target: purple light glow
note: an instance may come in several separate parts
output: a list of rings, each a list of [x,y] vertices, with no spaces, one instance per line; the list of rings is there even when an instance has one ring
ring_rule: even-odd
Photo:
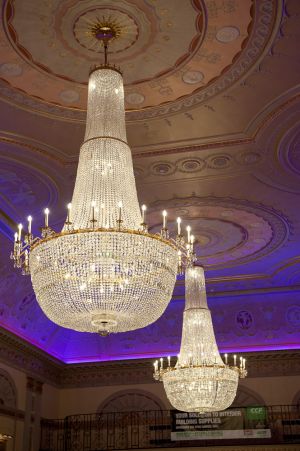
[[[53,323],[44,315],[33,294],[30,279],[22,276],[10,267],[6,274],[0,281],[0,291],[2,298],[0,313],[0,324],[4,328],[63,363],[69,364],[139,359],[153,359],[159,356],[177,355],[180,346],[184,300],[184,286],[181,282],[175,287],[174,297],[163,316],[156,322],[141,330],[102,337],[96,334],[76,332],[72,330],[62,328]],[[221,354],[300,349],[299,327],[300,323],[300,314],[299,291],[294,287],[288,289],[286,285],[282,289],[258,292],[245,291],[238,293],[227,293],[219,287],[220,292],[209,297],[209,305],[211,309],[216,337]],[[0,237],[1,255],[8,256],[11,250],[11,242],[2,233]]]
[[[147,359],[157,359],[162,357],[166,358],[169,356],[176,357],[178,353],[164,353],[157,355],[157,353],[150,353],[148,354],[136,354],[133,356],[131,355],[121,354],[112,358],[111,356],[107,356],[103,359],[99,359],[99,357],[92,356],[88,357],[88,361],[84,358],[80,359],[68,359],[63,362],[67,364],[88,363],[92,363],[110,361],[126,360]],[[250,352],[276,351],[289,350],[297,350],[300,348],[299,343],[293,344],[284,345],[276,346],[255,346],[247,348],[231,348],[220,351],[221,356],[226,353],[231,354],[242,354]]]

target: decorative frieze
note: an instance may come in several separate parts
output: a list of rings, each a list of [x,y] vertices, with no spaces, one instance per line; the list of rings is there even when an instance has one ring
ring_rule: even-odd
[[[130,385],[155,383],[152,376],[153,368],[153,359],[145,359],[95,363],[91,364],[64,364],[1,328],[0,333],[0,361],[20,370],[42,382],[47,382],[61,388],[100,386]],[[289,351],[265,351],[246,354],[249,378],[262,377],[300,375],[300,350]]]

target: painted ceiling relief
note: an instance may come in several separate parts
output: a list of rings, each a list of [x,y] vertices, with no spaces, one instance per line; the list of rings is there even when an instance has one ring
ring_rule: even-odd
[[[64,329],[49,321],[38,306],[29,280],[14,270],[9,259],[15,225],[32,213],[34,230],[38,232],[44,207],[50,207],[50,223],[57,230],[62,224],[74,184],[79,149],[84,130],[88,73],[90,66],[102,60],[102,50],[91,38],[89,29],[100,16],[109,15],[119,27],[120,39],[112,43],[110,57],[124,72],[129,141],[132,147],[140,203],[148,206],[147,214],[154,231],[160,229],[162,206],[167,206],[169,222],[180,215],[184,226],[189,222],[196,237],[196,252],[206,271],[209,305],[212,310],[217,340],[222,352],[298,348],[300,331],[300,229],[299,202],[300,188],[299,59],[299,0],[193,0],[184,2],[177,0],[82,0],[24,1],[6,0],[2,11],[0,81],[0,111],[2,120],[0,138],[0,325],[66,363],[135,358],[178,354],[184,298],[184,280],[178,279],[169,308],[158,321],[142,330],[106,337]]]
[[[261,55],[269,41],[276,16],[277,0],[250,1],[215,0],[208,2],[193,0],[185,2],[175,0],[171,3],[165,0],[134,1],[116,0],[112,3],[103,1],[87,0],[79,2],[74,0],[55,0],[50,3],[31,1],[25,3],[20,0],[6,0],[3,12],[2,48],[3,62],[0,67],[0,76],[3,80],[2,95],[33,108],[74,118],[82,118],[80,111],[86,109],[88,72],[91,65],[98,63],[104,58],[101,46],[91,38],[90,30],[99,17],[109,17],[119,27],[120,36],[111,46],[111,62],[121,65],[124,75],[126,108],[133,119],[151,117],[167,113],[169,106],[174,108],[174,112],[183,107],[198,103],[229,86],[240,78]],[[166,104],[161,110],[156,108]]]

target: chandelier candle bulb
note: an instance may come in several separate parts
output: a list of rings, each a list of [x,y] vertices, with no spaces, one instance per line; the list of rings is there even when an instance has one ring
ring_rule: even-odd
[[[168,367],[170,367],[170,356],[168,356]]]
[[[141,209],[142,211],[142,224],[145,224],[145,213],[147,209],[146,205],[142,205]]]
[[[18,240],[18,235],[17,231],[14,235],[14,242],[16,243]]]
[[[21,241],[21,236],[22,228],[23,228],[22,224],[19,224],[18,227],[18,241]]]
[[[190,249],[192,253],[194,249],[194,239],[195,241],[194,235],[191,235],[191,246]]]
[[[189,245],[190,241],[191,227],[189,226],[186,227],[187,233],[187,242]]]
[[[47,207],[44,211],[45,219],[44,217],[45,223],[45,228],[48,228],[49,226],[49,214],[50,212],[48,208]]]
[[[234,360],[234,366],[236,366],[237,356],[235,355],[233,356]]]
[[[228,355],[226,352],[224,356],[225,358],[225,364],[228,365]]]
[[[160,358],[160,362],[161,366],[160,368],[162,371],[163,367],[163,358]]]
[[[72,205],[70,202],[67,206],[67,223],[70,224],[71,222],[71,211]]]
[[[177,219],[177,233],[179,237],[181,234],[181,219],[179,216]]]
[[[167,223],[167,212],[165,209],[162,213],[163,217],[163,229],[166,229]]]
[[[31,234],[32,228],[32,217],[30,216],[29,215],[27,219],[28,221],[28,234]]]

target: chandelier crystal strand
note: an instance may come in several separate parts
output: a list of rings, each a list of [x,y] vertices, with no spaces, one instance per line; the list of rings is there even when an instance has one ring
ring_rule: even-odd
[[[189,267],[186,271],[186,301],[183,319],[182,340],[179,354],[175,367],[171,367],[169,358],[166,367],[162,359],[154,363],[154,378],[163,382],[167,397],[174,408],[188,412],[198,412],[202,413],[223,410],[231,405],[236,395],[239,377],[245,377],[247,373],[245,367],[245,359],[240,358],[240,368],[236,364],[236,355],[232,366],[228,365],[228,358],[227,354],[224,363],[219,353],[215,338],[210,310],[207,305],[204,271],[202,267]]]
[[[176,277],[177,263],[177,251],[175,245],[157,236],[143,234],[141,230],[142,217],[137,197],[131,154],[126,138],[124,106],[124,92],[121,74],[117,70],[108,68],[98,68],[91,73],[89,84],[89,94],[86,138],[81,148],[78,170],[72,202],[72,223],[73,231],[54,239],[51,235],[31,251],[30,263],[33,287],[44,311],[49,318],[65,327],[81,331],[95,332],[102,329],[117,332],[127,331],[143,327],[155,321],[164,311],[171,297]],[[62,232],[68,232],[69,226],[65,225]]]
[[[54,322],[61,326],[84,332],[99,332],[102,336],[112,332],[124,332],[144,327],[158,319],[166,308],[173,292],[177,271],[181,272],[196,260],[189,234],[188,243],[179,232],[175,238],[169,238],[166,218],[167,214],[164,210],[161,233],[150,234],[145,219],[146,206],[139,207],[134,176],[131,152],[126,137],[123,80],[119,70],[107,64],[107,42],[110,36],[116,37],[116,33],[106,25],[96,39],[103,39],[105,51],[105,65],[96,67],[91,71],[88,90],[87,124],[84,142],[81,147],[77,174],[72,201],[68,206],[66,222],[61,232],[56,233],[49,224],[49,208],[44,209],[45,219],[40,238],[32,235],[32,217],[28,216],[28,231],[22,240],[23,227],[20,223],[15,239],[14,250],[11,255],[15,267],[21,268],[23,274],[30,274],[37,300],[45,314]]]
[[[87,124],[84,143],[81,148],[76,181],[72,202],[73,216],[72,220],[74,229],[82,229],[89,228],[91,224],[93,200],[95,204],[94,218],[97,227],[109,228],[116,227],[119,216],[119,203],[122,202],[122,227],[135,230],[139,229],[142,222],[142,218],[138,201],[133,170],[131,151],[127,143],[125,123],[124,94],[122,76],[118,71],[107,68],[92,71],[89,79]]]

